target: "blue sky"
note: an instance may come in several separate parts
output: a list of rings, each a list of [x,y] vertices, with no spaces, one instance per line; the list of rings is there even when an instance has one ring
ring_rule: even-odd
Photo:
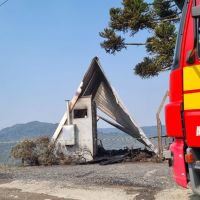
[[[148,125],[152,125],[156,123],[155,116],[156,111],[163,96],[168,87],[168,77],[169,73],[163,73],[157,78],[147,80],[143,80],[133,74],[133,66],[143,59],[146,53],[144,47],[130,47],[114,56],[105,53],[99,44],[102,40],[98,34],[107,25],[109,18],[109,8],[120,6],[120,0],[103,0],[99,1],[89,0],[86,1],[70,0],[9,0],[4,6],[0,7],[0,86],[0,129],[18,123],[23,123],[35,120],[47,122],[59,122],[63,114],[65,107],[64,99],[71,99],[83,76],[91,60],[94,56],[98,56],[105,72],[108,78],[132,115],[141,126]],[[144,41],[147,34],[145,31],[137,35],[135,39],[129,39],[130,43],[136,41],[140,42]],[[163,116],[161,121],[164,123]]]

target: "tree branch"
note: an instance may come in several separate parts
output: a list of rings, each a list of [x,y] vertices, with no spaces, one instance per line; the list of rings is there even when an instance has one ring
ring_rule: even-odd
[[[180,17],[178,15],[177,17],[166,19],[160,19],[154,21],[166,22],[171,21],[180,20]]]
[[[165,22],[170,21],[180,20],[180,18],[181,17],[177,16],[182,13],[180,12],[178,13],[177,14],[177,15],[173,15],[163,18],[162,18],[157,19],[159,18],[155,19],[157,18],[151,20],[153,21],[149,23],[161,22]],[[122,23],[125,25],[129,25],[129,24],[131,21],[131,19],[129,23],[129,21],[125,22]],[[123,24],[115,23],[115,25],[121,26]]]
[[[127,46],[129,45],[133,45],[140,46],[148,44],[146,43],[125,43],[123,44]]]
[[[165,1],[161,3],[148,3],[146,4],[150,6],[153,5],[162,5],[164,3],[170,3],[175,1],[172,0],[167,0],[169,1]]]
[[[177,18],[178,17],[180,19],[179,15],[183,12],[178,12],[178,13],[170,15],[170,16],[165,17],[157,19],[153,19],[154,21],[158,21],[169,20],[167,19],[172,20],[173,20]]]

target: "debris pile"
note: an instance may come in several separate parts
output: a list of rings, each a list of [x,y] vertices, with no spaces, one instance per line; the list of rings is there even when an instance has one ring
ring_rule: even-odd
[[[91,161],[89,161],[85,163],[79,163],[82,164],[93,164],[98,163],[101,165],[116,164],[114,163],[126,162],[147,161],[151,161],[155,160],[155,153],[146,149],[136,148],[138,149],[130,149],[128,148],[116,150],[105,150],[103,147],[99,146],[98,150],[98,154],[96,158]]]

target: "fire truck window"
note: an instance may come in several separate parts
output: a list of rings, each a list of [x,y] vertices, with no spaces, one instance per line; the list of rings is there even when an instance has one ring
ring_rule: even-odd
[[[198,46],[197,44],[198,52],[198,57],[200,57],[200,20],[199,18],[197,23],[198,25],[197,31],[198,31],[197,39],[198,37]]]
[[[188,8],[188,4],[189,5],[187,1],[183,1],[185,2],[184,5],[182,12],[180,23],[179,31],[177,36],[176,45],[175,52],[174,61],[172,66],[172,70],[177,69],[179,66],[180,68],[180,57],[181,51],[182,41],[182,37],[184,30],[186,16],[186,12]]]
[[[74,109],[74,119],[79,118],[87,118],[87,109]]]

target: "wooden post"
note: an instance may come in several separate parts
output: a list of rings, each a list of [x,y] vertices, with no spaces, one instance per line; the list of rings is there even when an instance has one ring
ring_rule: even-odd
[[[162,158],[162,144],[161,129],[161,125],[160,116],[160,112],[161,112],[165,102],[169,94],[169,93],[167,90],[163,98],[156,114],[157,127],[158,143],[158,152],[159,158]]]
[[[158,112],[156,115],[157,123],[157,128],[158,142],[158,152],[159,158],[162,158],[162,140],[161,135],[160,120]]]

